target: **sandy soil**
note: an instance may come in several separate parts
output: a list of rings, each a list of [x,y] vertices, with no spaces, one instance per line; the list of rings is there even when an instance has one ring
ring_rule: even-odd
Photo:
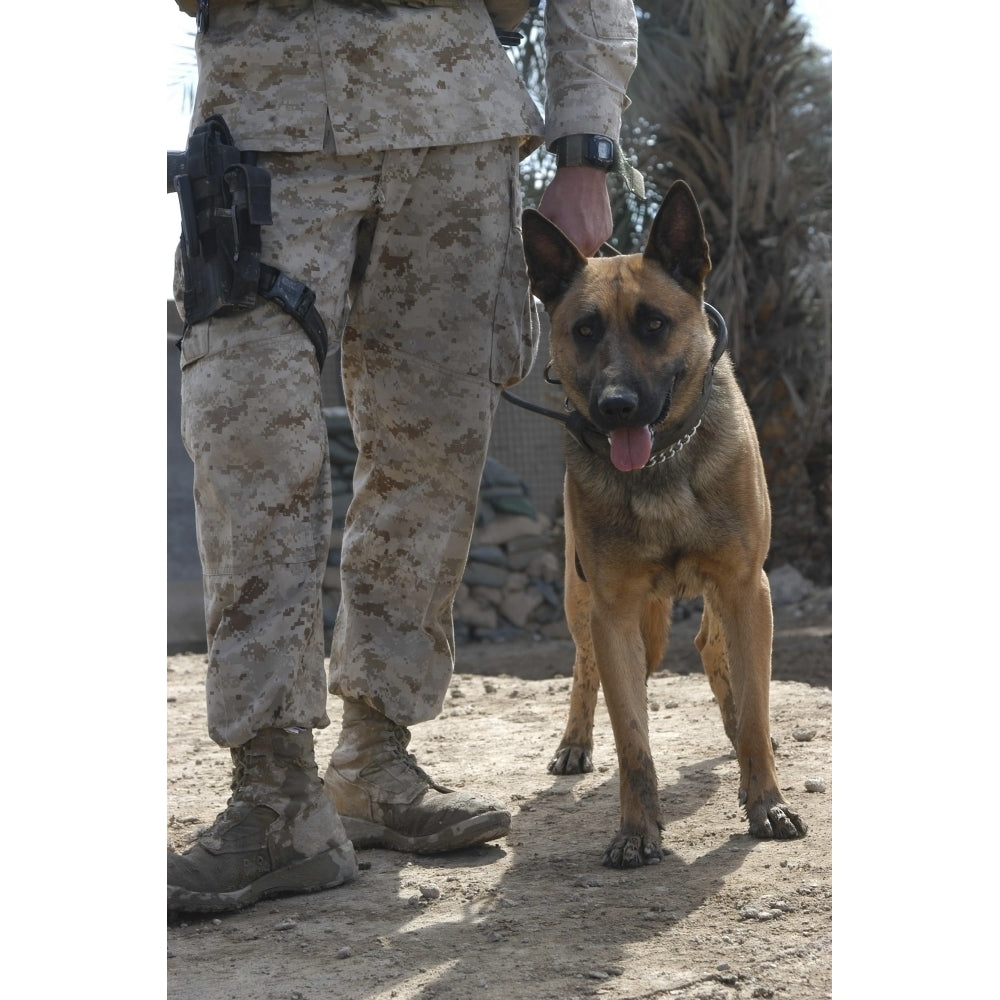
[[[808,1000],[832,996],[832,905],[831,812],[832,723],[830,591],[823,591],[798,604],[777,608],[771,710],[780,785],[811,829],[801,842],[761,842],[750,839],[736,804],[738,769],[691,641],[698,626],[695,618],[676,623],[665,667],[649,681],[650,728],[666,822],[663,843],[670,851],[662,865],[620,872],[602,867],[599,859],[618,822],[618,781],[613,740],[603,703],[598,708],[593,774],[552,777],[545,769],[565,724],[572,659],[571,642],[465,646],[445,709],[439,718],[415,729],[411,749],[436,779],[452,786],[489,789],[511,803],[513,830],[501,843],[446,856],[422,857],[377,850],[358,853],[364,867],[355,883],[326,892],[265,902],[245,912],[221,917],[187,918],[168,927],[168,996],[177,1000],[500,1000],[567,1000],[593,996],[611,1000],[789,998]],[[228,794],[228,757],[205,735],[202,655],[168,657],[168,843],[178,850],[223,807]],[[319,759],[329,754],[337,737],[337,723],[317,736]]]

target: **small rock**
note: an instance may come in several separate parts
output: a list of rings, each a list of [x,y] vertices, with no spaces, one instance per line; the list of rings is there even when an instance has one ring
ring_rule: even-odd
[[[807,742],[813,740],[816,735],[816,729],[800,729],[793,731],[792,735],[794,740],[801,742]]]
[[[441,893],[440,889],[436,885],[428,883],[419,886],[419,890],[423,898],[428,899],[436,899],[440,897]]]
[[[805,788],[807,792],[820,793],[824,793],[826,790],[826,783],[824,780],[816,778],[810,778],[805,780]]]
[[[353,953],[351,947],[345,946],[338,950],[335,956],[338,959],[347,959],[352,957]]]
[[[276,924],[275,930],[282,931],[293,929],[297,926],[297,922],[293,917],[288,917]]]

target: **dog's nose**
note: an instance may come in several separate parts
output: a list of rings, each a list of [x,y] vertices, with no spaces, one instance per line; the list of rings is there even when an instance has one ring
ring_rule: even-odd
[[[602,416],[614,420],[625,420],[634,412],[638,404],[638,394],[633,390],[620,386],[605,388],[600,395],[598,402],[598,409]]]

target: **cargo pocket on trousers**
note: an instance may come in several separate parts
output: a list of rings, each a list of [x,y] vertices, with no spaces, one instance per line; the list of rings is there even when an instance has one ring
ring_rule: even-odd
[[[536,305],[531,292],[524,255],[521,221],[522,204],[518,170],[517,143],[511,143],[511,224],[494,309],[490,377],[492,382],[502,387],[508,387],[522,380],[530,370],[537,352],[540,334],[540,324]]]
[[[179,344],[181,357],[180,363],[182,371],[209,353],[209,329],[211,320],[207,320],[190,327],[186,327]]]

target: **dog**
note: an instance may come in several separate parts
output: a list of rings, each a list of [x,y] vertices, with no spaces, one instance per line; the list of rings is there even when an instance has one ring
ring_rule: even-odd
[[[704,611],[695,643],[740,766],[739,796],[753,837],[787,839],[804,836],[808,829],[778,789],[769,724],[769,693],[773,622],[769,586],[763,567],[770,543],[770,503],[754,425],[720,333],[712,333],[704,302],[705,280],[712,266],[702,216],[689,185],[676,180],[665,197],[642,253],[587,259],[557,227],[533,208],[523,212],[522,227],[530,285],[550,319],[551,369],[565,393],[569,416],[565,438],[565,611],[576,649],[568,722],[548,771],[559,775],[592,771],[594,712],[600,683],[615,737],[620,779],[620,826],[601,859],[607,867],[631,868],[661,862],[663,823],[648,735],[646,680],[665,657],[674,599],[702,595]]]

